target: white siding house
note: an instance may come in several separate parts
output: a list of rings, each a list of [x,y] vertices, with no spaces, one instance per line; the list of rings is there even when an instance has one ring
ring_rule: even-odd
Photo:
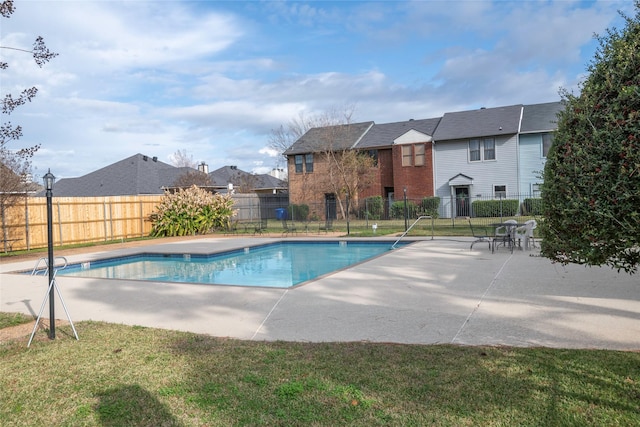
[[[518,192],[519,185],[518,176],[518,135],[522,112],[522,105],[511,106],[450,113],[444,115],[434,135],[434,178],[435,194],[441,198],[440,213],[441,217],[456,217],[473,215],[470,203],[479,198],[500,198]]]
[[[557,127],[556,119],[558,113],[563,107],[562,102],[543,103],[545,104],[524,105],[523,114],[519,139],[519,160],[520,182],[519,191],[521,198],[532,197],[540,197],[539,187],[542,182],[542,174],[545,164],[547,152],[553,140],[553,132]]]

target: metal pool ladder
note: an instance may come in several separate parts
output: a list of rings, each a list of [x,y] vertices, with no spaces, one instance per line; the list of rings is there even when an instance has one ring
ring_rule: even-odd
[[[33,339],[42,315],[46,303],[49,297],[52,287],[55,289],[61,302],[76,339],[79,340],[78,334],[72,321],[61,293],[57,286],[55,277],[56,277],[58,271],[67,267],[68,263],[66,257],[56,257],[54,260],[53,266],[48,266],[48,259],[43,257],[38,260],[31,273],[31,275],[37,275],[41,270],[45,276],[49,273],[49,268],[53,268],[53,277],[48,287],[47,292],[43,301],[35,324],[30,337],[27,347],[29,347]],[[62,260],[62,263],[56,268],[56,260]],[[44,262],[45,268],[39,270],[41,262]]]
[[[435,239],[434,238],[434,218],[431,216],[419,216],[407,229],[394,243],[391,247],[391,249],[395,249],[396,246],[401,239],[406,236],[411,229],[422,219],[431,219],[431,240]]]

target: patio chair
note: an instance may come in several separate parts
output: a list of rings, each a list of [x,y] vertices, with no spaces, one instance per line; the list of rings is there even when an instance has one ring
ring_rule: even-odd
[[[294,223],[288,223],[286,219],[284,219],[282,220],[283,230],[282,234],[284,235],[290,233],[297,233],[297,231],[296,227]]]
[[[529,242],[532,248],[536,248],[536,246],[534,236],[534,231],[537,227],[537,222],[534,218],[530,220],[526,221],[525,224],[531,224],[531,226],[528,230],[528,236]]]
[[[331,218],[327,218],[325,221],[325,222],[324,226],[320,225],[319,227],[319,231],[325,231],[325,233],[328,233],[329,231],[333,231],[333,219]]]
[[[239,220],[237,219],[232,222],[227,222],[226,233],[229,234],[236,234],[238,231],[238,224]]]
[[[254,235],[257,234],[262,234],[267,228],[267,219],[265,218],[261,218],[260,222],[255,224],[254,229]]]
[[[486,231],[483,226],[482,228],[484,232],[480,232],[476,231],[477,226],[475,230],[471,221],[470,217],[467,217],[472,234],[472,236],[477,240],[474,240],[471,244],[470,249],[471,251],[474,245],[474,244],[480,242],[484,242],[488,243],[488,248],[491,249],[491,242],[490,237]]]
[[[509,249],[513,252],[514,243],[514,233],[517,226],[517,221],[513,220],[507,220],[502,224],[496,227],[494,235],[492,242],[492,252],[494,252],[497,244],[497,246],[503,245],[504,246],[509,245]]]
[[[522,250],[524,246],[524,249],[529,249],[528,234],[528,230],[530,225],[527,224],[516,227],[513,234],[514,238],[514,245],[517,244],[518,248]],[[523,244],[524,241],[524,245]]]

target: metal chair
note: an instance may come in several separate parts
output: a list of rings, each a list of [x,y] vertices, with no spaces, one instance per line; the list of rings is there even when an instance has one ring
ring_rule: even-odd
[[[483,233],[477,233],[474,228],[472,223],[470,217],[467,217],[468,222],[472,233],[472,236],[477,240],[474,240],[471,244],[470,249],[471,251],[474,245],[474,244],[480,242],[484,242],[488,243],[488,248],[491,249],[491,242],[490,237],[487,232]]]

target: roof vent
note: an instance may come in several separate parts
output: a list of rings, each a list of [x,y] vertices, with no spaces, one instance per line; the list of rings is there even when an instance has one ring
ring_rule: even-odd
[[[157,156],[155,156],[151,159],[155,162],[157,162],[158,159]]]
[[[484,110],[487,108],[485,107],[481,107],[480,110]]]
[[[147,161],[148,160],[148,156],[144,155],[143,156],[142,155],[143,161]]]

